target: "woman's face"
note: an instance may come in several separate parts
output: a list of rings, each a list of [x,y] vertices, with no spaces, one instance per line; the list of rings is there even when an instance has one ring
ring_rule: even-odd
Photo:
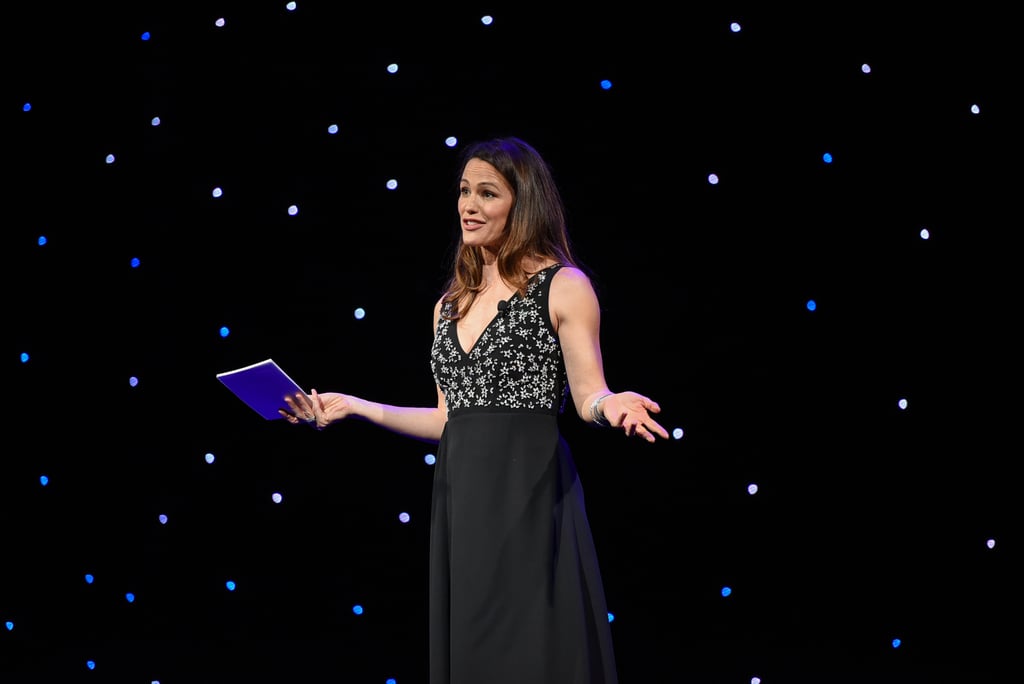
[[[463,243],[467,245],[476,246],[496,251],[506,237],[506,223],[515,198],[512,188],[494,166],[481,160],[473,158],[466,164],[460,184],[458,208],[461,221]]]

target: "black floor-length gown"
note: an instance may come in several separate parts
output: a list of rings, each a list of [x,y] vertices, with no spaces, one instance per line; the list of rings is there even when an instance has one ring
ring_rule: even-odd
[[[585,510],[583,491],[568,447],[556,424],[567,398],[565,367],[547,307],[551,282],[559,264],[538,272],[531,280],[525,296],[513,295],[468,352],[460,346],[454,321],[439,320],[431,356],[434,375],[445,394],[449,418],[438,448],[434,475],[430,547],[430,684],[616,684],[617,680],[607,608],[595,548]]]

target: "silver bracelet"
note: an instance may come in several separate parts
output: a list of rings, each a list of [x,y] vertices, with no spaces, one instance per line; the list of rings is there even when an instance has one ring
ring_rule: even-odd
[[[611,425],[601,409],[601,402],[609,396],[615,393],[609,392],[596,398],[590,405],[590,415],[593,422],[598,425],[607,427]]]

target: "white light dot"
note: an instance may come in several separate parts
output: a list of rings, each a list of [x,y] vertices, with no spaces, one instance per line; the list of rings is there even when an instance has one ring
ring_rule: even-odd
[[[708,182],[713,185],[717,185],[719,182],[719,178],[717,174],[713,173],[712,173],[708,175]]]
[[[979,114],[980,112],[980,108],[977,104],[973,104],[970,109],[970,111],[974,114]]]
[[[206,453],[204,457],[206,463],[211,464],[215,461],[215,456],[211,453]]]
[[[215,26],[220,27],[226,26],[225,25],[225,19],[222,17],[215,20]]]
[[[907,399],[903,398],[901,398],[898,402],[898,407],[901,409],[906,409],[908,404],[908,403]]]
[[[741,25],[737,22],[731,22],[730,25],[730,31],[734,33],[738,33],[742,30]]]
[[[271,498],[274,503],[281,503],[282,499],[282,495],[278,492],[274,492],[276,493],[273,493]]]
[[[758,491],[758,486],[756,483],[752,483],[747,486],[747,490],[748,494],[753,495],[755,495]]]
[[[397,189],[398,185],[398,183],[396,179],[391,179],[386,182],[386,187],[391,190]]]
[[[458,143],[458,139],[454,136],[448,136],[445,140],[445,145],[450,148],[456,147]]]
[[[489,25],[493,24],[494,18],[490,15],[484,15],[481,19],[481,23],[485,25]]]
[[[866,63],[865,63],[861,65],[861,72],[867,74],[871,72],[871,66]]]
[[[436,461],[436,458],[434,454],[429,454],[429,453],[424,456],[424,462],[428,465],[434,465]]]
[[[328,132],[333,135],[338,133],[339,129],[338,125],[336,124],[332,124],[328,126]]]
[[[410,519],[410,515],[406,512],[403,512],[398,515],[400,522],[404,523],[408,523]]]
[[[151,125],[155,127],[160,125],[161,123],[161,118],[158,116],[154,116],[151,120]]]
[[[929,239],[930,237],[930,232],[928,228],[922,228],[919,233],[920,237],[925,240]]]
[[[223,196],[223,191],[221,187],[215,187],[212,191],[211,195],[215,198],[219,198]]]
[[[361,307],[359,307],[354,310],[353,315],[358,320],[363,320],[366,316],[366,310]]]
[[[296,2],[292,1],[288,2],[286,5],[286,9],[289,11],[293,11],[297,8]]]
[[[996,543],[994,539],[992,538],[991,538],[986,541],[986,547],[990,549],[994,548]]]
[[[112,154],[108,154],[105,158],[106,163],[108,164],[112,164],[115,160],[115,156]]]
[[[298,209],[297,205],[290,205],[288,208],[288,213],[290,216],[294,216],[298,214]]]
[[[684,435],[684,429],[676,427],[678,428],[673,429],[672,435],[674,439],[681,439]]]
[[[394,74],[398,72],[399,68],[397,64],[396,63],[392,63],[387,66],[387,69],[388,73]]]

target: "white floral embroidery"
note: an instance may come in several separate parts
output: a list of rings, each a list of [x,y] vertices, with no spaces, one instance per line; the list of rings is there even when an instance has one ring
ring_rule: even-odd
[[[568,393],[568,384],[559,342],[551,326],[548,310],[548,299],[551,278],[561,265],[554,265],[536,274],[529,283],[524,297],[515,296],[509,300],[509,306],[489,324],[468,355],[458,343],[455,323],[441,315],[431,351],[431,366],[435,380],[444,392],[448,410],[476,407],[526,408],[559,413],[563,411]],[[446,303],[445,314],[451,305]]]

